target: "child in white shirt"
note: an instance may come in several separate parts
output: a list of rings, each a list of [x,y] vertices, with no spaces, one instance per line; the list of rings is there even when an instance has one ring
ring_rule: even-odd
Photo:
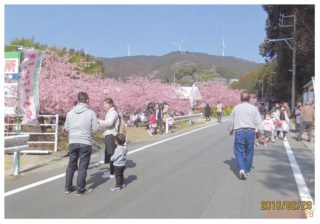
[[[265,118],[263,121],[263,126],[264,130],[265,142],[264,140],[265,147],[270,141],[274,140],[271,138],[273,137],[273,133],[275,129],[274,123],[269,113],[266,113]]]

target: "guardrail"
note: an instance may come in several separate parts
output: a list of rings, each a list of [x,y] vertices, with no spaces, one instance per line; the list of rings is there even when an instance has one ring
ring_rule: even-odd
[[[15,176],[19,175],[20,169],[20,151],[25,150],[26,150],[30,147],[29,146],[27,142],[29,138],[29,135],[16,135],[14,136],[6,136],[4,137],[5,141],[5,152],[8,152],[13,153],[13,175]]]
[[[39,115],[36,117],[55,118],[55,122],[54,123],[44,124],[38,124],[41,126],[50,127],[50,126],[54,128],[54,132],[20,132],[19,134],[38,135],[53,135],[54,137],[54,141],[28,141],[28,144],[54,144],[54,151],[57,152],[58,146],[58,129],[59,115],[57,114],[55,115]],[[21,130],[21,126],[24,126],[20,124],[9,123],[5,123],[5,126],[17,126],[18,129]],[[18,132],[5,132],[5,134],[14,135],[18,134],[16,133]]]
[[[193,125],[192,124],[192,120],[194,119],[198,119],[203,117],[203,113],[198,113],[200,114],[196,114],[181,116],[177,116],[173,117],[174,121],[177,122],[187,121],[188,119],[189,123],[189,126]],[[169,128],[167,120],[166,123],[166,133],[169,133]]]

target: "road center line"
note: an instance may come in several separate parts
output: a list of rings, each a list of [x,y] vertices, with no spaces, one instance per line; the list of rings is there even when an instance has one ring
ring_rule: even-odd
[[[21,192],[35,187],[41,185],[55,180],[61,178],[65,176],[65,173],[63,173],[37,182],[6,192],[5,193],[4,195],[5,197]],[[151,148],[151,147],[165,142],[170,141],[177,138],[196,132],[218,124],[216,121],[214,124],[209,124],[211,125],[206,126],[190,131],[162,140],[145,146],[139,148],[131,151],[127,153],[129,155],[146,149]],[[98,161],[89,165],[89,169],[93,167],[97,166],[101,163],[103,163],[103,161]]]
[[[311,201],[312,203],[312,216],[310,215],[310,211],[308,210],[304,210],[305,213],[307,218],[311,218],[314,217],[314,213],[315,209],[314,205],[315,205],[310,194],[308,187],[307,187],[303,176],[299,167],[289,144],[287,141],[284,141],[284,147],[285,145],[287,155],[293,172],[294,176],[299,192],[301,200],[302,201]]]

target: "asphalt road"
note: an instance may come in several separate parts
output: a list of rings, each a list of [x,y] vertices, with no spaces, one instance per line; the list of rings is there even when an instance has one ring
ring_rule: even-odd
[[[127,156],[128,164],[125,174],[127,188],[119,192],[111,192],[110,188],[115,184],[115,179],[102,179],[102,174],[106,168],[105,164],[88,170],[87,186],[92,186],[95,190],[90,194],[78,197],[73,193],[64,195],[64,177],[43,184],[5,197],[5,218],[168,218],[306,218],[305,212],[299,210],[291,211],[285,210],[278,212],[261,210],[261,204],[276,201],[283,203],[288,200],[293,201],[301,201],[298,189],[283,142],[279,140],[267,147],[256,147],[254,157],[254,171],[245,181],[238,178],[233,150],[233,138],[227,134],[225,123],[219,124],[211,124],[207,127],[179,137],[180,133],[169,135],[177,137],[146,148]],[[303,144],[292,139],[293,135],[289,135],[288,140],[313,200],[315,196],[314,181],[314,155]],[[53,169],[5,182],[5,193],[33,183],[65,172],[65,162],[62,165]],[[131,152],[139,146],[129,146]],[[101,160],[100,156],[94,156],[92,160]]]

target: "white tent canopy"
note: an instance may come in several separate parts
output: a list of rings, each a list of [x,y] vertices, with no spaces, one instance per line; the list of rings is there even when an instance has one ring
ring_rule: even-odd
[[[202,97],[200,92],[198,88],[198,87],[195,86],[195,84],[191,87],[180,87],[177,89],[177,93],[180,95],[180,99],[190,100],[191,105],[193,105],[193,102],[196,101],[202,100]]]

